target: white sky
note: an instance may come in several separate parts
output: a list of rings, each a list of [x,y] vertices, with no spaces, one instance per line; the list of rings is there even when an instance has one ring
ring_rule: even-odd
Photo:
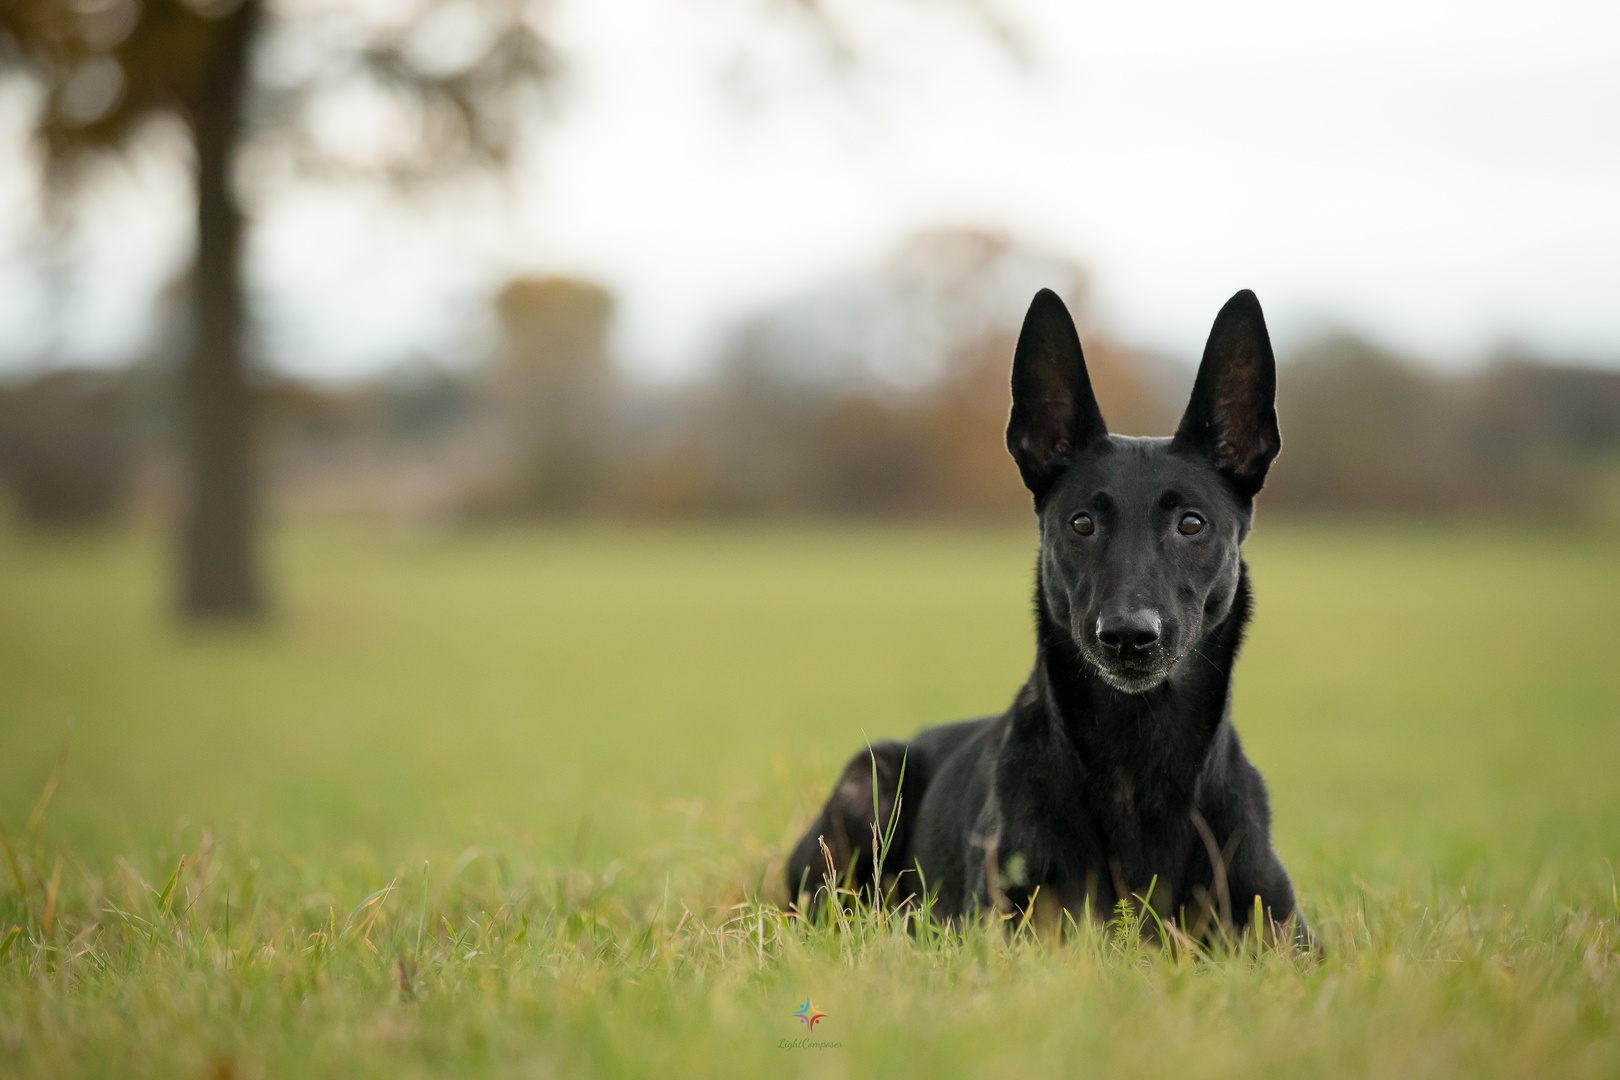
[[[952,20],[887,26],[880,69],[850,89],[807,89],[790,53],[765,42],[774,103],[745,114],[721,96],[717,74],[746,30],[727,0],[574,0],[560,8],[559,41],[574,70],[559,117],[515,179],[509,217],[482,206],[436,221],[329,192],[279,196],[265,204],[251,256],[274,361],[287,371],[335,377],[364,373],[412,354],[468,353],[489,292],[508,272],[563,270],[597,277],[622,297],[621,350],[639,370],[674,373],[700,363],[725,323],[755,305],[872,263],[913,228],[952,224],[999,227],[1091,266],[1102,320],[1121,337],[1192,358],[1220,302],[1241,286],[1257,289],[1282,348],[1328,326],[1347,326],[1444,363],[1469,363],[1506,338],[1555,354],[1620,364],[1620,3],[1363,2],[1335,5],[1271,2],[1098,4],[1026,0],[1006,4],[1031,35],[1036,63],[1026,72]],[[85,285],[60,315],[62,351],[104,359],[130,352],[152,292],[185,260],[189,222],[177,168],[158,159],[141,167],[144,183],[105,213],[104,238],[85,254]],[[46,306],[7,212],[18,186],[0,163],[0,363],[18,364],[45,346]],[[17,119],[0,110],[0,139]]]

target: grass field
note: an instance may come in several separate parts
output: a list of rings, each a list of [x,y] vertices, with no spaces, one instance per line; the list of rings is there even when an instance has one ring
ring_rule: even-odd
[[[1203,961],[1168,955],[1126,930],[1056,942],[994,928],[944,940],[870,919],[835,933],[785,923],[774,906],[781,855],[823,796],[833,771],[862,741],[1004,707],[1031,660],[1028,596],[1034,532],[802,526],[473,532],[427,543],[358,527],[299,525],[275,537],[277,620],[262,632],[185,633],[164,620],[164,551],[144,533],[50,540],[0,532],[0,816],[13,854],[0,869],[0,1075],[327,1076],[1189,1075],[1620,1076],[1620,906],[1611,862],[1620,856],[1620,538],[1522,533],[1503,525],[1435,528],[1265,520],[1250,548],[1259,612],[1236,679],[1237,725],[1272,788],[1278,846],[1326,950],[1319,962],[1265,951]],[[792,1014],[809,997],[826,1016],[809,1034]]]

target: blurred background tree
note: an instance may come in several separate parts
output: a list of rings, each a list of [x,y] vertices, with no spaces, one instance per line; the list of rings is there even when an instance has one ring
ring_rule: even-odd
[[[615,392],[608,337],[614,301],[602,286],[569,278],[516,278],[495,298],[502,336],[493,377],[500,475],[492,494],[494,507],[547,514],[574,512],[589,508],[609,469],[611,409]]]
[[[48,525],[72,525],[101,519],[118,510],[128,493],[133,465],[134,418],[130,414],[129,374],[56,370],[20,386],[0,388],[0,468],[10,483],[18,512],[29,520]]]
[[[252,618],[266,606],[256,547],[255,398],[245,339],[246,306],[242,273],[245,216],[235,171],[250,138],[278,141],[308,165],[376,170],[395,179],[447,175],[499,165],[513,150],[523,86],[543,87],[556,71],[552,55],[528,5],[512,0],[417,0],[366,14],[320,3],[285,5],[285,25],[276,27],[262,0],[10,0],[0,11],[0,63],[37,81],[43,97],[36,121],[52,196],[64,200],[97,156],[125,148],[155,121],[171,117],[184,125],[194,155],[195,255],[191,275],[191,333],[177,379],[185,494],[180,543],[180,609],[192,618]],[[370,95],[386,106],[399,138],[369,159],[313,160],[310,121],[319,100],[340,93]],[[277,86],[261,88],[255,81],[254,57],[268,35],[279,32],[288,46],[321,44]],[[472,33],[445,34],[452,22]]]
[[[1042,286],[1060,291],[1083,328],[1090,375],[1115,431],[1155,434],[1173,422],[1160,381],[1175,372],[1156,358],[1112,341],[1092,316],[1087,272],[1072,261],[995,231],[959,227],[928,230],[904,239],[876,268],[849,274],[745,317],[730,335],[713,376],[681,401],[660,400],[661,423],[639,423],[622,438],[638,450],[625,465],[616,502],[644,511],[984,517],[1025,511],[1029,501],[1004,448],[1003,431],[1010,406],[1009,363],[1029,297]]]

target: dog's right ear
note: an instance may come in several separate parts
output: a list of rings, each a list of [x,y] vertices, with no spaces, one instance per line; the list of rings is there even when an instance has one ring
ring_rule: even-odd
[[[1075,325],[1063,301],[1048,288],[1037,292],[1025,317],[1015,353],[1012,375],[1012,408],[1006,435],[1007,446],[1037,503],[1070,462],[1075,452],[1106,438],[1107,430],[1093,393]]]

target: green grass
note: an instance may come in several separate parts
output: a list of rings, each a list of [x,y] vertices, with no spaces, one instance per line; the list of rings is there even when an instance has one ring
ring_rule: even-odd
[[[1620,1072],[1620,904],[1610,863],[1620,855],[1620,540],[1609,536],[1265,520],[1250,547],[1259,611],[1236,680],[1237,725],[1273,791],[1276,842],[1326,950],[1320,961],[1261,951],[1199,961],[1167,955],[1130,933],[1085,932],[1061,943],[991,928],[944,940],[870,917],[838,933],[786,923],[774,907],[781,856],[860,742],[1003,707],[1027,671],[1033,531],[803,526],[473,533],[426,544],[359,527],[299,525],[275,538],[277,620],[262,632],[188,633],[165,619],[164,550],[145,533],[51,540],[0,532],[0,817],[18,859],[0,867],[0,1075],[942,1075],[1613,1076]],[[791,1014],[809,997],[827,1016],[809,1036]],[[804,1037],[836,1047],[784,1049]]]

